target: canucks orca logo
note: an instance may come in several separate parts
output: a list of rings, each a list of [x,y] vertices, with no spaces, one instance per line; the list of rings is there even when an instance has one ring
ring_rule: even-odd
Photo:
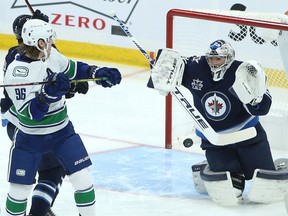
[[[26,67],[22,66],[18,66],[14,68],[13,73],[12,73],[14,77],[27,77],[29,72],[29,69]]]
[[[231,108],[231,104],[227,96],[222,93],[217,91],[212,91],[214,92],[209,92],[205,94],[201,100],[203,107],[205,108],[206,116],[210,119],[214,121],[220,121],[226,118],[227,116],[230,112]]]

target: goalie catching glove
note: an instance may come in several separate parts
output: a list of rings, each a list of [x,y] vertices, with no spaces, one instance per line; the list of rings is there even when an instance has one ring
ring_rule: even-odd
[[[182,81],[184,69],[184,62],[178,51],[170,49],[160,49],[157,53],[156,62],[154,66],[151,71],[151,76],[150,85],[148,81],[148,86],[157,89],[162,94],[166,95],[170,92],[174,90],[176,86],[180,86]],[[152,84],[151,82],[152,79]]]
[[[244,62],[240,65],[236,71],[235,76],[235,80],[232,86],[229,90],[241,101],[245,104],[250,104],[254,106],[261,102],[263,98],[263,96],[267,90],[266,76],[264,70],[260,64],[253,60],[245,62]]]

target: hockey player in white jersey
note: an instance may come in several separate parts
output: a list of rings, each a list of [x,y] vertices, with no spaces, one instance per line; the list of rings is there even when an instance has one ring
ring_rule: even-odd
[[[33,183],[43,153],[54,152],[57,158],[61,161],[75,190],[74,198],[81,216],[95,216],[95,196],[92,177],[87,167],[91,165],[91,161],[87,152],[79,135],[75,133],[73,126],[67,115],[67,110],[64,95],[69,91],[70,85],[70,80],[74,80],[92,78],[99,78],[96,83],[105,87],[111,87],[121,82],[121,74],[116,68],[112,68],[92,66],[82,62],[71,60],[61,54],[55,49],[52,46],[56,37],[51,25],[41,20],[33,19],[35,20],[28,20],[24,25],[22,31],[23,45],[19,47],[21,55],[16,56],[16,59],[8,66],[4,80],[4,84],[13,84],[37,82],[45,80],[48,83],[41,85],[17,86],[7,87],[6,90],[14,105],[6,113],[6,118],[18,128],[16,132],[10,158],[8,180],[10,184],[6,202],[6,209],[7,215],[25,215],[27,202],[27,198],[31,191]]]
[[[42,158],[40,165],[38,169],[38,174],[37,183],[34,188],[32,195],[31,206],[29,214],[35,215],[56,216],[53,212],[51,207],[52,207],[59,192],[59,189],[65,176],[65,171],[59,161],[55,157],[54,153],[46,153]],[[3,70],[5,77],[6,70],[9,65],[15,58],[18,53],[18,47],[23,43],[22,34],[22,30],[23,26],[27,20],[32,19],[40,19],[48,23],[50,18],[39,10],[36,10],[32,16],[27,14],[19,15],[14,21],[12,26],[13,32],[19,45],[10,48],[5,58]],[[65,96],[65,98],[72,98],[75,94],[77,92],[82,94],[86,94],[89,88],[88,82],[78,82],[72,84],[69,92]],[[2,98],[0,103],[1,113],[5,113],[13,104],[11,100],[8,96],[5,88],[3,92],[4,97]],[[6,127],[8,136],[12,142],[15,130],[15,125],[5,119],[2,118],[2,126]]]

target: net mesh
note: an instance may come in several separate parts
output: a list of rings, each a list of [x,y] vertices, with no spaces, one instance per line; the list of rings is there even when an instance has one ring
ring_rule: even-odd
[[[183,56],[204,55],[208,48],[210,43],[218,39],[223,39],[229,42],[236,51],[235,59],[243,61],[254,60],[258,62],[264,67],[268,80],[268,87],[273,98],[272,106],[269,115],[274,115],[279,116],[288,115],[288,82],[285,71],[287,67],[288,56],[284,56],[283,51],[288,50],[288,37],[287,31],[277,29],[277,28],[288,29],[282,26],[288,24],[288,16],[283,14],[234,11],[210,10],[193,10],[190,11],[214,15],[216,15],[215,21],[211,16],[207,19],[194,18],[187,15],[181,16],[173,16],[173,28],[167,32],[167,39],[172,38],[172,48],[180,51]],[[180,137],[193,133],[194,129],[193,123],[177,103],[173,101],[172,126],[173,143],[179,141]],[[249,20],[252,24],[255,19],[259,23],[260,20],[265,24],[265,28],[252,25],[229,23],[225,21],[227,15],[227,20],[232,18],[238,20]],[[217,15],[222,15],[221,22],[217,21]]]

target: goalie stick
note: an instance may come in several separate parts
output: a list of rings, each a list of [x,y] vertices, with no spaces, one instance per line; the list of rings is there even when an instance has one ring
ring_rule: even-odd
[[[56,82],[54,81],[41,81],[43,82],[38,82],[22,83],[10,84],[6,84],[0,85],[0,87],[4,87],[4,88],[8,87],[23,86],[39,85],[51,83]],[[83,79],[75,80],[71,80],[70,83],[75,83],[84,82],[93,81],[108,80],[108,78],[106,77],[101,77],[103,78],[99,78]]]
[[[246,140],[255,137],[257,133],[255,127],[252,127],[244,129],[243,130],[230,133],[217,133],[210,125],[196,108],[193,104],[189,103],[189,102],[181,92],[179,88],[175,87],[175,91],[171,92],[172,94],[182,106],[184,109],[194,121],[197,128],[212,144],[221,146],[225,145],[232,144]],[[119,25],[124,32],[132,41],[149,62],[152,67],[154,67],[153,61],[147,53],[136,40],[130,32],[127,27],[118,17],[115,12],[111,12],[111,16]]]

